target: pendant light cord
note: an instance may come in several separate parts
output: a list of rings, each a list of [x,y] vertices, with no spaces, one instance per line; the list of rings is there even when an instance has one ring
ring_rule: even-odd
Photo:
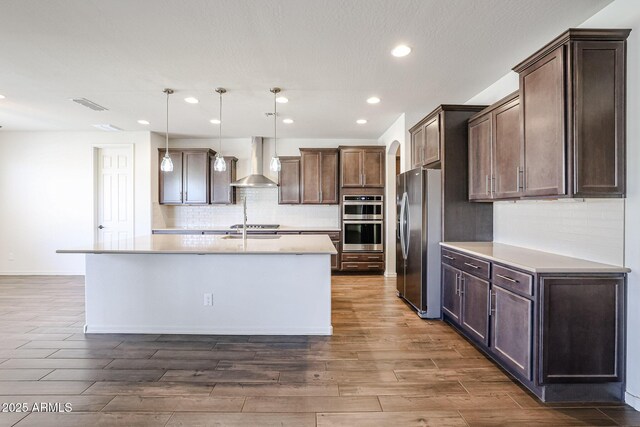
[[[165,156],[168,156],[169,145],[168,143],[169,137],[168,139],[169,123],[169,98],[170,92],[167,90],[165,90],[166,94],[166,135],[165,133],[166,139],[166,149]]]
[[[277,153],[277,102],[276,97],[277,99],[277,91],[274,91],[274,157],[278,158]]]
[[[223,151],[222,150],[222,141],[221,137],[222,133],[221,129],[222,127],[222,91],[220,91],[219,94],[219,122],[220,120],[219,129],[219,152]]]

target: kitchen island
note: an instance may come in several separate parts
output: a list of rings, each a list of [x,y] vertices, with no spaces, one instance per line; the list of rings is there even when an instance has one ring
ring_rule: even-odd
[[[330,257],[337,251],[327,235],[250,236],[244,241],[240,235],[152,235],[119,242],[109,245],[98,244],[90,248],[57,250],[58,253],[86,253],[85,299],[86,313],[85,333],[208,334],[331,335],[331,274]]]

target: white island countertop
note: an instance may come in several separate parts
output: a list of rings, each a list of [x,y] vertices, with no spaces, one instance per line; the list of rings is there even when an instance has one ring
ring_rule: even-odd
[[[137,237],[127,240],[116,241],[111,243],[96,244],[90,247],[71,249],[62,249],[55,252],[60,253],[109,254],[224,254],[232,255],[257,254],[277,255],[282,254],[327,254],[334,255],[338,253],[329,237],[325,235],[292,235],[270,236],[255,236],[249,235],[245,246],[241,238],[229,238],[232,236],[204,235],[160,235],[156,235]]]
[[[606,264],[526,248],[491,242],[440,242],[442,247],[451,249],[499,263],[503,263],[533,273],[627,273],[632,270],[624,267]]]
[[[248,229],[249,233],[282,232],[316,232],[320,233],[327,232],[341,232],[341,227],[321,226],[291,226],[281,225],[277,228],[272,228]],[[183,227],[173,227],[155,228],[151,231],[155,233],[169,233],[192,232],[241,232],[241,230],[232,228],[229,226],[185,226]]]

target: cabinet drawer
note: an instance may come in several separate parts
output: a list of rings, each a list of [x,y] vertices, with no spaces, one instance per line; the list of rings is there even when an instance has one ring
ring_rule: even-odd
[[[379,271],[384,270],[384,262],[341,262],[341,271]]]
[[[360,253],[356,254],[352,253],[343,253],[341,258],[342,262],[365,262],[369,263],[374,262],[384,262],[384,253]]]
[[[460,253],[442,249],[442,262],[481,278],[490,279],[490,264],[489,262],[474,258]]]
[[[503,287],[526,295],[533,296],[533,279],[531,275],[521,272],[496,264],[494,264],[492,274],[492,282]]]

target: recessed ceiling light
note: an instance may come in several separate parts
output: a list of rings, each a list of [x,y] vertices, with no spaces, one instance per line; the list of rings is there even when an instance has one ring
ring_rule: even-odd
[[[278,103],[282,103],[283,104],[288,103],[289,99],[283,96],[279,96],[281,97],[277,97],[276,100]]]
[[[377,104],[381,102],[380,98],[374,96],[367,99],[367,103],[372,104]]]
[[[367,120],[365,119],[359,119],[355,122],[358,124],[363,125],[361,124],[366,124],[367,122]]]
[[[283,123],[288,124],[292,124],[294,122],[293,119],[287,118],[286,118],[282,120]]]
[[[184,99],[186,103],[195,104],[199,103],[198,99],[197,99],[194,97],[188,97]]]
[[[219,124],[222,122],[218,119],[213,119],[209,121],[211,122],[209,123],[215,124]]]
[[[137,122],[142,125],[149,125],[150,123],[149,121],[145,120],[138,120]]]
[[[407,56],[410,52],[411,54],[411,48],[405,45],[397,45],[391,52],[391,54],[395,57],[402,57]]]
[[[1,94],[0,95],[0,99],[5,99],[5,96]]]

